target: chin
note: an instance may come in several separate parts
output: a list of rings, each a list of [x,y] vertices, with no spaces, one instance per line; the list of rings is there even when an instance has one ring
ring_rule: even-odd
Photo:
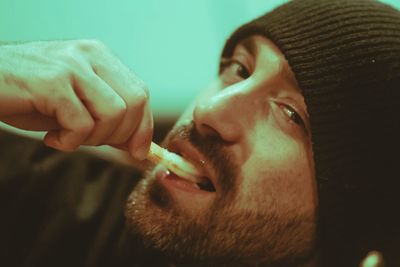
[[[177,265],[190,266],[303,266],[314,254],[314,238],[309,218],[302,218],[295,216],[288,218],[270,208],[267,213],[258,213],[236,210],[232,203],[223,203],[216,200],[207,212],[189,213],[179,205],[172,192],[151,174],[147,174],[145,178],[141,180],[129,197],[126,208],[127,226],[136,234],[141,236],[146,247],[158,251],[170,261]]]

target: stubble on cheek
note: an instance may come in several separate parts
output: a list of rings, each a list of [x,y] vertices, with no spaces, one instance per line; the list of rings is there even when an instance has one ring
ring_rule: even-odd
[[[235,199],[228,202],[224,199],[219,199],[206,214],[200,214],[196,217],[186,215],[178,210],[174,209],[173,203],[169,203],[168,194],[163,196],[163,189],[158,188],[157,184],[150,179],[146,179],[141,182],[131,195],[127,210],[127,219],[134,231],[142,237],[146,246],[157,250],[177,262],[191,266],[195,263],[199,265],[192,266],[205,266],[219,263],[230,264],[220,266],[233,266],[249,264],[256,264],[259,260],[272,266],[277,263],[288,263],[294,261],[302,262],[309,257],[312,248],[310,231],[304,225],[308,218],[298,217],[294,214],[276,210],[273,203],[265,204],[261,210],[243,210],[237,207]]]
[[[155,243],[157,243],[157,239],[161,239],[161,231],[162,233],[160,222],[167,221],[166,214],[169,214],[161,211],[161,207],[167,209],[170,205],[167,196],[163,194],[162,188],[152,185],[154,184],[154,180],[147,178],[143,178],[136,186],[129,196],[125,209],[126,225],[133,235],[141,237],[146,247],[155,247]]]
[[[172,207],[172,198],[169,192],[156,180],[154,180],[152,186],[149,188],[148,193],[150,201],[155,205],[161,209],[166,211],[171,209]]]
[[[312,234],[313,226],[308,217],[304,217],[297,213],[279,209],[274,201],[280,197],[257,187],[257,195],[251,195],[254,199],[242,195],[242,189],[236,181],[246,181],[246,177],[239,179],[239,173],[246,173],[248,179],[250,174],[241,168],[235,168],[236,164],[231,164],[231,158],[228,153],[221,153],[225,148],[213,142],[200,139],[194,132],[186,131],[179,138],[188,138],[195,145],[201,149],[204,155],[210,159],[214,166],[219,172],[220,191],[212,206],[201,214],[186,214],[163,187],[155,182],[154,177],[149,176],[139,183],[129,198],[126,211],[127,223],[129,227],[143,238],[145,245],[158,250],[178,262],[192,266],[223,266],[219,263],[231,264],[225,266],[241,266],[263,262],[267,266],[290,266],[285,263],[302,262],[312,254],[313,241]],[[254,209],[249,206],[254,202],[263,205],[254,205]],[[255,184],[251,183],[248,189],[255,188]],[[267,196],[274,199],[266,202]]]
[[[151,214],[155,217],[163,214],[163,209],[165,211],[171,208],[171,198],[169,194],[163,186],[158,183],[156,179],[147,172],[144,177],[135,187],[131,193],[127,201],[125,210],[125,214],[127,221],[128,226],[131,226],[134,231],[138,226],[139,228],[142,221],[146,222],[148,218],[147,214]]]

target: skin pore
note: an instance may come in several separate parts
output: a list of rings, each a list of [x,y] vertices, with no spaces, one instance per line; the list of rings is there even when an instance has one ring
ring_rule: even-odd
[[[145,244],[163,253],[176,265],[193,266],[311,266],[316,254],[315,248],[317,197],[307,111],[303,98],[288,64],[280,50],[269,40],[261,36],[251,36],[237,45],[231,58],[223,58],[217,80],[206,89],[184,113],[164,142],[164,146],[173,149],[178,146],[195,150],[200,156],[211,177],[216,192],[182,190],[158,175],[159,166],[150,171],[130,195],[126,210],[127,222],[132,231],[142,236]]]

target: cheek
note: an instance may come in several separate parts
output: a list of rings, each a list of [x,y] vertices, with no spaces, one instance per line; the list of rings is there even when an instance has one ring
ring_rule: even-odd
[[[316,206],[316,188],[312,166],[309,162],[313,160],[307,149],[292,140],[280,138],[279,141],[272,142],[268,144],[259,145],[254,148],[252,155],[243,166],[241,183],[239,193],[240,204],[242,208],[251,209],[269,208],[272,206],[292,212],[307,212],[314,211]]]

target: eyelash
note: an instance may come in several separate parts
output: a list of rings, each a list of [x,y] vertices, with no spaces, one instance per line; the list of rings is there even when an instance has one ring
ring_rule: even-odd
[[[232,58],[228,58],[230,59],[222,59],[222,60],[220,64],[220,71],[219,71],[221,78],[227,78],[228,82],[230,79],[228,79],[233,77],[223,77],[226,76],[225,72],[230,68],[231,68],[236,65],[240,68],[235,71],[234,75],[237,75],[242,80],[247,79],[250,75],[250,71],[246,68],[244,64],[242,64],[239,60]],[[241,72],[243,73],[238,73]]]
[[[302,127],[307,131],[305,124],[301,116],[297,113],[295,109],[288,105],[282,104],[279,105],[283,106],[281,107],[287,111],[284,111],[290,120],[296,124]]]

